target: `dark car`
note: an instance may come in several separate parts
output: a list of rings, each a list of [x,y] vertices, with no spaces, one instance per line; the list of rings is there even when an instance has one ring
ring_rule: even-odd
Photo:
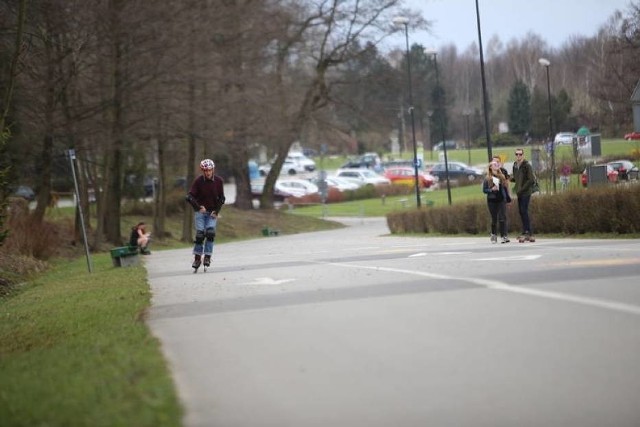
[[[608,162],[608,165],[614,170],[618,172],[618,179],[626,181],[633,180],[637,180],[639,175],[639,171],[638,167],[634,165],[631,161],[627,160],[617,160],[615,161]]]
[[[449,180],[455,180],[461,182],[472,182],[483,177],[484,173],[461,162],[448,162],[448,170]],[[437,163],[430,169],[429,173],[440,181],[444,182],[446,178],[445,163]]]
[[[382,165],[379,156],[375,153],[366,153],[354,159],[351,159],[344,164],[340,167],[341,169],[366,168],[374,168],[378,165]]]

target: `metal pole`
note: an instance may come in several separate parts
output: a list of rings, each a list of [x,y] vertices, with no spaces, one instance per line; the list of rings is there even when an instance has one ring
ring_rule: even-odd
[[[466,107],[463,113],[465,117],[465,138],[467,147],[468,155],[468,164],[471,165],[471,161],[470,140],[470,131],[469,118],[470,112]]]
[[[448,204],[451,205],[452,203],[449,178],[448,159],[446,143],[445,131],[444,126],[444,106],[442,92],[444,91],[440,91],[438,99],[438,108],[440,109],[439,120],[441,135],[443,143],[443,147],[445,166],[445,174],[447,193],[448,200]],[[437,54],[434,53],[434,63],[436,74],[436,87],[440,90],[439,74],[438,67],[437,58]]]
[[[477,24],[478,32],[479,48],[481,71],[481,76],[483,100],[483,105],[485,128],[486,137],[487,141],[488,161],[491,161],[492,157],[492,149],[491,136],[489,124],[488,111],[488,98],[487,94],[484,64],[482,41],[480,20],[480,16],[478,0],[476,0],[476,6]]]
[[[555,142],[553,138],[552,115],[551,95],[550,90],[550,85],[549,64],[545,65],[546,71],[547,80],[548,98],[548,109],[549,115],[548,119],[549,125],[549,137],[551,145],[551,162],[552,184],[553,192],[556,193],[556,183],[555,150]]]
[[[414,109],[412,95],[411,61],[410,56],[408,32],[408,23],[404,22],[406,43],[407,67],[408,79],[409,101],[409,109],[411,117],[412,135],[414,174],[414,182],[416,198],[416,203],[417,209],[421,207],[420,191],[419,187],[418,170],[417,147],[415,131],[415,126]]]
[[[70,162],[75,189],[75,192],[80,219],[83,236],[85,251],[87,262],[88,270],[91,274],[93,271],[91,259],[89,251],[88,243],[81,202],[80,201],[79,187],[76,175],[74,162],[75,158],[75,150],[71,149],[67,151]]]

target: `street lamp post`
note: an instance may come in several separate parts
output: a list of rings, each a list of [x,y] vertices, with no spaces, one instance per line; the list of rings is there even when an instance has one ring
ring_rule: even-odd
[[[491,130],[489,124],[489,115],[488,111],[489,105],[486,84],[483,50],[479,5],[478,0],[475,1],[476,7],[477,26],[478,32],[479,49],[481,72],[481,77],[483,100],[483,107],[485,127],[485,131],[487,143],[488,161],[491,161],[492,157],[492,153]]]
[[[546,71],[547,84],[548,100],[548,113],[549,135],[550,144],[551,164],[552,186],[554,194],[556,192],[555,149],[555,143],[553,139],[552,112],[551,98],[550,85],[550,78],[549,73],[550,61],[545,58],[540,58],[539,61],[540,64],[545,67]]]
[[[465,119],[465,138],[467,147],[468,155],[468,164],[471,165],[471,161],[470,140],[470,132],[469,117],[471,113],[471,109],[469,108],[464,108],[462,114],[464,115]]]
[[[411,63],[409,46],[408,29],[409,18],[402,16],[395,16],[392,21],[394,25],[404,27],[406,43],[407,66],[409,101],[409,110],[411,118],[413,155],[414,171],[414,182],[416,198],[416,203],[417,209],[421,207],[420,191],[419,186],[418,170],[417,147],[415,129],[414,107],[413,104],[411,68]]]
[[[451,205],[452,203],[450,185],[449,177],[448,160],[445,131],[444,122],[444,107],[443,92],[440,87],[438,66],[437,59],[437,52],[434,50],[427,50],[426,53],[433,55],[436,80],[436,87],[439,92],[437,109],[439,109],[439,126],[443,145],[443,149],[445,166],[445,176],[448,200],[448,204]]]
[[[431,119],[433,115],[433,110],[428,110],[426,114],[427,114],[428,131],[429,145],[430,156],[430,160],[433,161],[433,141],[431,135],[431,129],[432,125],[431,123]]]

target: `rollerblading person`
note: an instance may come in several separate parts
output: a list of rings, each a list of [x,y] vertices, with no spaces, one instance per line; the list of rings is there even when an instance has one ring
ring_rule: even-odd
[[[218,216],[221,208],[225,201],[223,182],[222,178],[214,174],[215,163],[210,159],[205,159],[200,162],[200,168],[203,174],[194,180],[186,197],[187,202],[191,205],[194,210],[194,225],[196,231],[193,252],[195,260],[192,266],[196,273],[201,263],[204,254],[204,271],[210,264],[210,260],[213,252]]]

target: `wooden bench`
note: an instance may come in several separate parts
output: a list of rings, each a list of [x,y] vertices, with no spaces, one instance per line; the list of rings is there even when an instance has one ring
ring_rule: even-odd
[[[110,250],[111,257],[114,267],[124,267],[134,265],[139,262],[138,247],[124,246],[122,247],[117,247]]]

